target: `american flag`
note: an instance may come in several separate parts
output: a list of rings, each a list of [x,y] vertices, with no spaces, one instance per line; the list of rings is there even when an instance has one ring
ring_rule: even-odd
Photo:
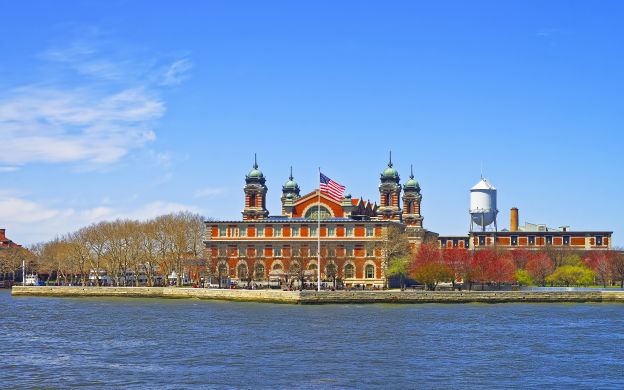
[[[332,180],[328,177],[321,173],[320,174],[320,189],[321,193],[326,195],[331,198],[337,201],[341,201],[343,197],[344,191],[347,188]]]

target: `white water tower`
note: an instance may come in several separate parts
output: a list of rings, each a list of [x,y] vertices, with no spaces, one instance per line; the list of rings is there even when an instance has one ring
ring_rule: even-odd
[[[497,191],[495,187],[484,178],[482,176],[481,179],[470,191],[470,204],[471,226],[470,230],[474,232],[474,224],[480,226],[484,232],[487,226],[494,224],[494,229],[497,230],[496,218],[498,213],[496,201]]]

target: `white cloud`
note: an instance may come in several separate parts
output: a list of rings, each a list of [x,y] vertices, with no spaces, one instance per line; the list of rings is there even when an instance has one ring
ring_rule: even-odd
[[[156,138],[152,129],[154,122],[163,115],[165,109],[163,101],[141,88],[129,89],[111,94],[100,94],[94,91],[76,90],[44,89],[32,87],[24,87],[14,91],[11,97],[0,101],[0,136],[4,140],[0,145],[0,162],[7,164],[23,164],[35,161],[53,163],[83,161],[99,164],[115,162],[133,149]]]
[[[114,163],[135,149],[143,146],[156,138],[155,129],[160,118],[165,114],[166,106],[159,93],[163,86],[178,84],[188,77],[188,71],[192,65],[188,59],[177,60],[171,64],[163,75],[160,67],[153,64],[159,59],[143,60],[124,56],[112,51],[105,56],[100,53],[96,43],[79,40],[63,48],[47,50],[42,57],[52,68],[59,65],[73,73],[69,79],[62,81],[38,80],[32,84],[19,86],[5,92],[0,91],[0,139],[0,164],[21,165],[34,162],[55,163],[84,163],[98,165]],[[158,158],[162,161],[168,158],[165,153]]]
[[[177,85],[181,83],[189,77],[189,72],[193,65],[191,61],[187,59],[183,59],[176,61],[167,68],[163,75],[163,78],[160,85],[168,86],[172,86]]]
[[[209,188],[204,188],[196,190],[194,194],[195,199],[196,198],[202,198],[216,196],[220,195],[224,193],[224,189],[222,188],[213,188],[207,187]]]
[[[202,213],[202,209],[197,206],[161,200],[151,202],[136,208],[116,208],[100,205],[95,207],[78,210],[74,208],[55,207],[42,202],[38,202],[7,193],[2,193],[0,199],[0,216],[2,216],[2,228],[8,228],[7,235],[12,239],[20,244],[27,245],[37,242],[50,240],[57,236],[74,231],[90,224],[106,220],[127,219],[147,220],[165,214],[183,211],[188,211],[196,213]]]

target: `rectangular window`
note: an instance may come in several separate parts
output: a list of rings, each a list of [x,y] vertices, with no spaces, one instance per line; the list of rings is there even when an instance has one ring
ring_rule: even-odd
[[[484,246],[486,243],[486,237],[484,236],[479,236],[478,241],[478,242],[480,246]]]
[[[275,227],[274,230],[274,237],[282,237],[282,227]]]
[[[239,247],[237,248],[238,256],[242,258],[243,257],[245,257],[245,252],[243,248],[241,247]]]
[[[602,246],[603,244],[603,237],[601,236],[596,236],[596,245],[598,246]]]
[[[257,227],[257,237],[264,237],[264,227]]]
[[[567,246],[570,245],[570,236],[568,235],[564,236],[563,237],[563,245]]]
[[[518,236],[513,235],[513,236],[509,237],[511,238],[511,245],[513,246],[517,246],[518,244]]]
[[[354,231],[353,227],[346,227],[346,236],[349,237],[353,237]]]
[[[300,232],[299,227],[292,227],[291,229],[292,237],[298,237],[300,236]]]
[[[336,231],[335,227],[328,227],[327,230],[327,235],[330,237],[335,237],[336,235]]]
[[[219,247],[219,256],[224,257],[226,256],[226,248],[224,247]]]
[[[447,240],[445,239],[441,239],[440,242],[441,248],[445,248],[447,244]]]
[[[367,228],[366,226],[366,237],[373,237],[374,233],[374,228],[372,226],[368,226]]]
[[[553,243],[553,237],[552,235],[549,235],[545,236],[545,239],[546,245],[552,245]]]
[[[374,255],[374,248],[370,247],[367,247],[366,250],[366,256],[369,257],[373,257]]]
[[[247,237],[247,227],[240,227],[239,230],[239,236],[242,237]]]
[[[256,256],[259,257],[264,257],[264,252],[263,247],[257,247],[256,250]]]
[[[273,248],[273,253],[274,257],[281,257],[282,255],[282,251],[281,247],[277,247]]]
[[[329,248],[328,251],[328,257],[335,257],[335,255],[336,253],[334,248]]]
[[[532,245],[531,246],[535,245],[535,238],[537,237],[533,236],[528,236],[528,245]]]
[[[354,253],[354,251],[353,247],[346,247],[346,256],[349,257],[353,257]]]
[[[227,233],[227,231],[226,227],[220,227],[219,230],[219,236],[221,237],[225,237]]]
[[[316,237],[317,235],[318,229],[317,231],[317,226],[312,226],[314,227],[310,227],[309,232],[310,230],[310,236],[312,237]]]

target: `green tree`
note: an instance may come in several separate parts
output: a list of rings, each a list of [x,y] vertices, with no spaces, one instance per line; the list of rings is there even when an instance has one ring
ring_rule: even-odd
[[[595,277],[595,273],[588,268],[576,265],[565,265],[557,268],[551,275],[546,278],[547,281],[557,285],[565,285],[567,288],[571,285],[588,285],[592,283]]]
[[[398,276],[401,290],[404,290],[405,286],[405,277],[409,274],[410,260],[411,260],[409,256],[399,257],[392,259],[386,271],[387,275],[390,277],[394,276]]]
[[[534,284],[533,280],[527,271],[523,269],[518,269],[516,272],[516,279],[519,285],[524,285],[526,286]]]
[[[394,263],[412,255],[412,251],[410,245],[408,235],[402,230],[400,226],[394,224],[390,224],[385,232],[380,248],[383,258],[385,273],[385,287],[388,287],[389,276],[387,271]],[[373,245],[372,249],[374,250],[374,244],[370,243],[369,245]]]

